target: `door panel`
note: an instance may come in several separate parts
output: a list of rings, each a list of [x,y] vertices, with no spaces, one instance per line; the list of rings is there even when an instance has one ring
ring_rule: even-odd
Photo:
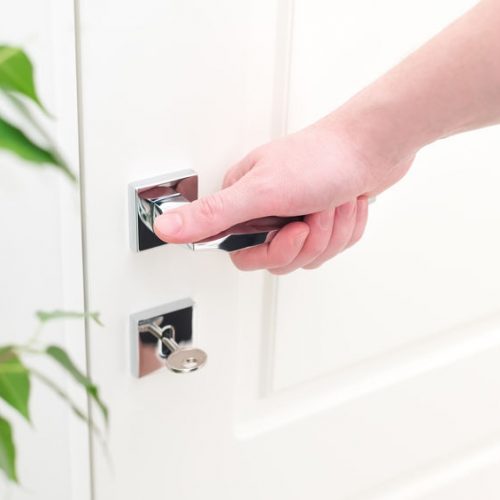
[[[236,340],[238,274],[224,254],[193,254],[181,247],[168,246],[133,255],[128,246],[127,183],[136,180],[188,167],[198,170],[202,194],[217,189],[225,169],[247,149],[268,139],[271,131],[274,87],[274,51],[278,6],[273,2],[190,2],[180,1],[144,1],[135,16],[136,3],[117,1],[81,3],[80,12],[85,191],[89,307],[102,311],[107,332],[91,331],[92,374],[102,384],[103,396],[111,408],[110,446],[113,457],[113,472],[97,447],[94,459],[96,499],[121,498],[205,498],[225,489],[228,495],[238,491],[239,445],[233,434],[233,401],[234,379],[237,373]],[[209,353],[208,365],[201,371],[183,378],[163,371],[137,381],[130,376],[128,318],[131,313],[190,296],[196,301],[194,342]]]
[[[300,272],[277,279],[262,273],[245,274],[234,270],[225,254],[193,253],[172,244],[134,255],[128,248],[127,183],[187,167],[199,171],[202,194],[216,190],[226,169],[252,147],[289,130],[295,130],[326,113],[467,7],[471,2],[421,3],[296,1],[257,2],[145,1],[137,11],[135,2],[111,0],[80,5],[87,263],[89,308],[102,310],[107,333],[93,332],[91,339],[92,370],[112,408],[111,447],[114,465],[112,473],[99,452],[94,455],[96,498],[146,498],[301,499],[326,494],[341,499],[385,497],[400,488],[411,488],[415,477],[430,486],[415,499],[441,491],[451,500],[455,486],[467,474],[446,475],[458,453],[467,461],[483,443],[496,443],[500,433],[499,364],[499,273],[495,266],[500,240],[488,230],[500,222],[493,189],[498,182],[493,130],[475,133],[433,146],[421,155],[408,179],[376,201],[364,243],[315,272]],[[161,371],[138,381],[130,376],[128,318],[131,313],[190,296],[196,301],[194,343],[207,351],[210,359],[204,370],[184,377]],[[464,198],[474,185],[478,196]],[[492,491],[500,492],[500,484],[493,482]]]
[[[360,245],[315,272],[300,272],[281,278],[277,295],[276,386],[281,387],[334,370],[342,369],[404,345],[498,312],[500,307],[500,267],[495,265],[500,251],[500,239],[491,228],[497,226],[500,215],[495,208],[495,193],[500,177],[496,129],[481,131],[433,145],[420,155],[407,178],[388,192],[383,194],[371,208],[367,234]],[[474,2],[441,3],[438,9],[435,2],[350,2],[348,7],[341,2],[317,1],[296,2],[296,8],[290,91],[290,128],[294,130],[321,116],[358,88],[365,85]],[[303,336],[311,336],[318,349],[303,352]],[[478,194],[473,201],[464,197],[471,190]],[[386,22],[390,14],[395,23]]]
[[[479,496],[487,500],[497,498],[498,488],[498,481],[499,451],[498,441],[487,440],[476,446],[463,449],[456,453],[446,456],[444,460],[432,462],[425,468],[402,475],[389,483],[373,490],[368,494],[353,497],[353,500],[395,500],[403,498],[410,500],[440,500],[444,498],[451,498],[455,500],[463,500]]]

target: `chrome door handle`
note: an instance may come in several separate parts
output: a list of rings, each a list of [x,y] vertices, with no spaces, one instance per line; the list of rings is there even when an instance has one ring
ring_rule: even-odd
[[[140,251],[161,245],[166,243],[155,236],[153,228],[155,219],[167,211],[184,205],[196,200],[198,196],[198,176],[194,170],[184,170],[177,172],[130,184],[129,188],[131,227],[131,245],[133,250]],[[218,234],[204,240],[187,244],[188,248],[195,250],[216,249],[230,252],[262,244],[270,240],[277,230],[290,222],[303,220],[303,217],[266,217],[251,220],[236,225]]]

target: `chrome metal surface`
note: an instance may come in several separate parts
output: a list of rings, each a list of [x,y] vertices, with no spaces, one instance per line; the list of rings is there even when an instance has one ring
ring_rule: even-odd
[[[136,252],[161,245],[166,243],[156,237],[153,228],[156,217],[170,210],[189,203],[197,199],[198,194],[197,175],[193,170],[183,170],[164,177],[158,177],[130,185],[131,242],[132,247]],[[286,224],[303,219],[302,217],[265,217],[267,218],[254,219],[234,226],[218,234],[204,240],[187,244],[191,250],[204,250],[215,249],[230,252],[255,246],[270,241],[276,232]]]
[[[266,242],[270,241],[277,231],[290,222],[303,220],[303,217],[266,217],[264,218],[254,219],[231,227],[223,232],[201,241],[193,243],[188,246],[194,250],[216,249],[230,252],[259,245]]]
[[[158,317],[139,325],[139,332],[148,332],[155,336],[163,345],[167,347],[170,353],[166,355],[166,367],[177,373],[186,373],[194,371],[204,366],[207,359],[206,353],[200,349],[187,347],[181,347],[175,340],[175,329],[172,324],[164,327],[159,326],[158,321]],[[163,357],[165,355],[159,354]]]
[[[132,362],[132,371],[135,376],[141,377],[165,367],[177,373],[185,373],[197,370],[206,363],[207,356],[204,351],[191,346],[193,334],[193,309],[194,303],[190,298],[178,301],[135,314],[131,316]]]
[[[205,365],[207,359],[207,355],[203,350],[195,348],[190,349],[186,348],[180,348],[173,352],[166,360],[166,364],[167,368],[176,373],[188,373],[197,370]]]
[[[132,183],[129,186],[130,245],[133,250],[138,252],[166,244],[155,235],[153,229],[154,219],[169,207],[172,208],[196,200],[198,196],[198,178],[196,172],[190,169],[183,170]]]

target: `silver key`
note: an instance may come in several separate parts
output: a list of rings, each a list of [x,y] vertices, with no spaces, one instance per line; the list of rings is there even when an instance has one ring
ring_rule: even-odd
[[[199,348],[185,347],[180,346],[175,340],[175,329],[171,324],[164,327],[159,326],[156,322],[143,323],[139,327],[139,331],[147,332],[153,335],[165,346],[170,350],[170,355],[161,354],[166,358],[166,364],[167,368],[176,373],[187,373],[195,371],[204,366],[208,357],[205,352]]]

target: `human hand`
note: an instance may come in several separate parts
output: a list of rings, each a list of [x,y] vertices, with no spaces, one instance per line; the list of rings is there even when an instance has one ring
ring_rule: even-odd
[[[290,216],[305,215],[303,222],[291,222],[281,229],[270,242],[251,248],[231,253],[231,257],[235,265],[242,270],[268,269],[272,274],[284,274],[301,267],[308,269],[315,268],[361,239],[367,221],[368,209],[368,197],[377,194],[397,181],[408,169],[413,158],[396,161],[386,159],[367,142],[351,140],[352,128],[345,126],[335,118],[328,117],[299,132],[257,148],[230,169],[225,176],[222,190],[162,215],[155,222],[155,232],[162,240],[175,243],[184,243],[198,241],[216,234],[236,224],[252,219],[269,216]]]
[[[439,139],[465,131],[500,123],[500,66],[498,62],[500,1],[481,1],[466,14],[387,73],[357,94],[335,112],[304,130],[258,148],[230,169],[225,178],[222,190],[159,217],[155,223],[155,231],[162,240],[179,243],[198,241],[216,234],[238,223],[265,216],[305,216],[303,222],[292,222],[281,229],[270,243],[230,254],[234,262],[242,270],[265,268],[278,275],[301,267],[314,268],[356,242],[362,235],[367,219],[367,197],[378,194],[396,182],[406,173],[419,149]]]

